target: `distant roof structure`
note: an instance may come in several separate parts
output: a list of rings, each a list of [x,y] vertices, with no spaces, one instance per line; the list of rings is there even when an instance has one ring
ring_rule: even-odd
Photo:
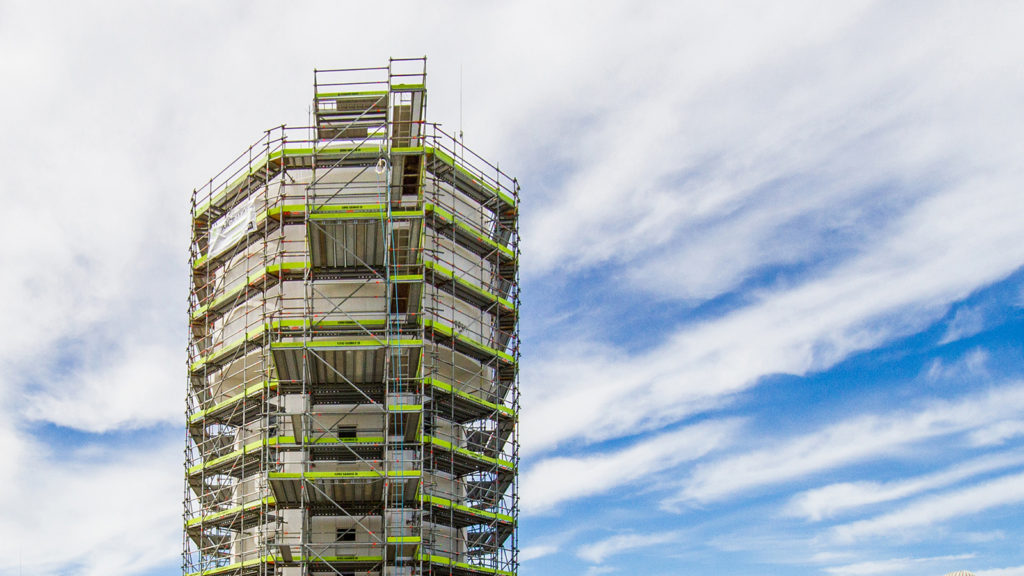
[[[959,571],[949,572],[943,576],[975,576],[975,573],[965,570],[960,570]]]

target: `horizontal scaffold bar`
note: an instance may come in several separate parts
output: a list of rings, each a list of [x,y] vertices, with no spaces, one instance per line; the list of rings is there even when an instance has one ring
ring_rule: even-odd
[[[497,197],[504,203],[510,207],[515,208],[515,202],[512,197],[505,194],[495,187],[482,181],[479,176],[475,175],[464,167],[461,162],[458,162],[445,152],[439,149],[432,147],[424,147],[427,154],[431,154],[443,163],[454,169],[455,171],[489,195]]]
[[[268,555],[259,558],[190,573],[186,576],[215,576],[245,569],[263,564],[310,563],[355,563],[359,562],[370,563],[378,563],[384,561],[382,556],[305,556],[293,557],[288,562],[283,555]],[[455,561],[443,556],[423,554],[416,554],[416,560],[423,562],[429,562],[437,565],[454,567],[483,574],[491,574],[497,576],[516,576],[515,572],[480,566]]]
[[[418,339],[394,338],[390,340],[384,338],[365,338],[361,339],[312,340],[293,342],[271,342],[271,349],[334,349],[338,348],[355,349],[390,347],[413,347],[422,346],[424,340]],[[216,362],[231,354],[247,342],[253,342],[269,331],[279,328],[303,329],[303,323],[311,322],[303,320],[277,321],[253,328],[240,337],[218,350],[199,359],[190,366],[190,371],[195,373],[208,364]],[[488,356],[492,356],[510,365],[515,365],[515,360],[512,355],[484,344],[461,333],[457,333],[452,326],[438,320],[424,318],[419,321],[423,328],[432,330],[445,337],[450,338]],[[339,321],[334,327],[349,327],[368,326],[369,319],[362,321]],[[327,321],[312,321],[315,326],[328,326]],[[295,327],[285,326],[286,322],[296,322]]]
[[[323,99],[338,99],[374,96],[380,96],[387,95],[389,91],[383,90],[377,91],[362,91],[340,92],[324,92],[315,94],[315,98],[318,100]]]
[[[454,445],[450,442],[428,435],[418,435],[416,440],[436,446],[444,450],[452,452],[482,462],[500,467],[509,470],[515,470],[515,465],[511,462],[506,460],[490,457],[478,452],[476,452],[460,447]]]
[[[254,226],[257,230],[260,224],[268,218],[276,220],[287,219],[297,219],[300,223],[308,211],[311,219],[361,219],[384,220],[388,216],[386,204],[324,204],[318,205],[314,203],[309,205],[299,204],[276,206],[260,212],[254,219]],[[422,210],[401,210],[391,212],[390,216],[392,220],[406,220],[422,218],[426,213]],[[243,235],[230,245],[225,247],[219,256],[212,260],[217,261],[226,257],[231,254],[229,249],[242,241],[247,237]],[[192,263],[193,269],[197,270],[212,261],[207,254],[199,257]]]
[[[223,519],[239,513],[253,510],[261,507],[264,505],[273,506],[277,503],[274,497],[270,496],[211,514],[190,519],[186,523],[186,527],[192,527],[201,523],[208,523]]]
[[[335,348],[378,348],[388,346],[413,347],[422,346],[423,341],[419,339],[393,339],[389,341],[378,339],[365,339],[363,340],[316,340],[304,342],[276,342],[271,344],[271,349],[295,349],[308,348],[312,349]]]
[[[263,381],[247,388],[242,392],[233,396],[206,409],[200,411],[192,415],[189,419],[189,424],[194,424],[199,422],[229,408],[233,405],[247,399],[251,399],[260,396],[264,390],[272,391],[277,389],[278,382],[274,381]]]
[[[432,377],[428,377],[423,380],[425,384],[431,386],[485,408],[498,411],[511,417],[515,417],[515,412],[509,407],[484,400],[470,393],[458,389],[447,383]]]
[[[428,319],[422,319],[422,324],[424,328],[433,330],[447,337],[452,338],[484,353],[502,360],[509,364],[515,364],[514,358],[509,354],[486,345],[463,334],[454,332],[454,328],[438,320]]]
[[[497,303],[510,312],[515,313],[515,306],[508,300],[481,288],[473,283],[455,275],[452,270],[438,263],[431,261],[424,261],[425,268],[446,279],[451,280],[458,284],[462,288],[488,301]]]
[[[509,515],[500,513],[486,511],[455,503],[448,499],[424,494],[420,496],[420,502],[443,508],[455,510],[469,514],[474,516],[491,520],[497,520],[511,524],[515,524],[515,518]]]
[[[298,472],[294,473],[286,472],[272,472],[268,473],[268,478],[273,479],[305,479],[309,480],[326,479],[367,478],[418,478],[422,476],[421,470],[389,470],[387,471],[344,471],[322,472]]]
[[[231,411],[234,405],[243,401],[258,397],[265,391],[275,391],[278,387],[278,381],[265,381],[248,387],[245,391],[194,414],[189,419],[189,425],[201,424],[204,420],[215,417],[226,411]],[[496,411],[501,415],[511,418],[515,418],[515,413],[512,408],[485,400],[473,394],[456,388],[444,381],[431,377],[423,378],[424,385],[433,387],[443,392],[454,396],[487,411]],[[422,409],[422,405],[401,405],[399,406],[389,406],[388,409],[395,411],[416,410]],[[366,438],[360,438],[359,441],[371,441]],[[285,442],[284,438],[290,437],[281,437],[280,442]],[[328,438],[322,441],[327,442]]]
[[[230,196],[242,186],[252,177],[262,173],[272,172],[276,175],[280,171],[282,166],[287,168],[289,160],[310,158],[315,154],[319,158],[327,160],[343,158],[376,159],[383,153],[379,143],[354,147],[326,147],[322,148],[302,147],[286,148],[274,151],[253,161],[252,165],[240,176],[222,188],[214,196],[197,207],[195,211],[195,219],[203,218],[210,209]]]
[[[514,261],[515,257],[514,251],[508,247],[494,240],[480,230],[474,227],[455,216],[449,211],[430,203],[426,203],[423,210],[427,213],[432,213],[441,220],[451,224],[478,242],[498,251],[509,259]]]
[[[297,442],[295,436],[275,436],[252,442],[232,452],[203,463],[188,468],[188,475],[192,476],[205,470],[213,469],[246,455],[257,453],[264,447],[276,447],[284,449],[293,449],[302,448],[304,444],[323,445],[350,445],[383,444],[386,440],[382,437],[360,437],[346,438],[305,436],[302,443]]]
[[[255,286],[262,282],[268,277],[280,275],[287,273],[300,273],[309,268],[311,263],[306,262],[287,262],[269,265],[257,271],[253,274],[246,276],[245,280],[215,299],[197,308],[192,315],[192,319],[197,319],[210,312],[215,311],[232,302],[249,286]]]
[[[318,349],[329,348],[346,348],[359,349],[368,348],[422,346],[422,340],[414,339],[393,339],[389,341],[383,338],[366,338],[364,339],[336,340],[318,340],[303,342],[275,342],[271,344],[271,349],[308,348]],[[244,335],[225,345],[220,349],[199,359],[190,366],[190,371],[194,373],[202,369],[205,365],[219,361],[234,352],[247,342],[253,342],[260,338],[267,332],[279,328],[284,329],[289,327],[279,323],[292,321],[275,321],[249,330]],[[352,322],[343,326],[354,327],[371,325],[372,321],[336,321],[335,327],[342,327],[344,322]],[[317,326],[326,326],[328,321],[313,321]],[[310,321],[296,320],[300,323]]]
[[[253,559],[199,571],[188,573],[187,576],[213,576],[241,570],[259,565],[267,562],[273,557],[264,557]]]
[[[350,563],[379,563],[383,561],[383,557],[379,556],[337,555],[292,556],[291,560],[287,560],[282,556],[278,555],[276,556],[268,557],[267,562],[272,563],[292,564],[299,563],[331,563],[335,564]]]
[[[501,576],[516,576],[516,572],[507,571],[494,568],[479,566],[462,562],[458,562],[444,556],[425,554],[418,554],[416,560],[425,561],[443,566],[450,566],[476,572]]]

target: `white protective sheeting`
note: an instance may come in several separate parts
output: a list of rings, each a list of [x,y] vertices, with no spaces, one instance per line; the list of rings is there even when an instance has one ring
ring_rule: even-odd
[[[214,257],[225,251],[241,239],[255,225],[255,206],[254,197],[250,196],[234,207],[212,224],[209,239],[209,256]]]

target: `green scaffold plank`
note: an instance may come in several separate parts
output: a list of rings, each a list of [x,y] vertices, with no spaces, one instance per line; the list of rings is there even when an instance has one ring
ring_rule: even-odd
[[[450,384],[431,377],[427,377],[423,379],[425,385],[432,386],[450,394],[452,394],[478,405],[492,410],[496,410],[513,417],[515,416],[515,412],[509,407],[484,400],[470,393],[457,389]]]
[[[469,281],[455,275],[452,270],[438,263],[431,261],[424,261],[423,264],[426,269],[430,269],[441,276],[454,281],[465,289],[481,296],[485,299],[492,302],[496,302],[511,312],[515,312],[515,306],[508,300],[483,289]]]
[[[429,443],[449,451],[463,455],[476,460],[501,467],[510,470],[514,470],[515,466],[512,462],[506,460],[495,458],[454,445],[450,442],[428,435],[417,435],[418,441]]]
[[[497,242],[479,230],[466,223],[452,214],[450,211],[427,202],[424,207],[424,211],[429,213],[432,212],[442,220],[447,221],[453,224],[466,232],[481,242],[503,253],[509,258],[514,259],[515,257],[513,250]]]

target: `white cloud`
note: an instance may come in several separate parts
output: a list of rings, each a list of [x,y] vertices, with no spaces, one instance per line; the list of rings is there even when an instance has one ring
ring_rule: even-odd
[[[944,361],[940,358],[935,359],[929,366],[926,373],[928,380],[935,382],[947,382],[961,385],[981,379],[987,379],[991,378],[988,366],[990,355],[984,348],[976,348],[952,362]]]
[[[568,344],[546,348],[544,356],[524,367],[524,388],[531,403],[523,416],[523,441],[526,452],[550,449],[572,438],[596,441],[656,427],[723,402],[731,394],[754,385],[760,377],[776,373],[801,374],[827,368],[847,356],[925,328],[943,315],[946,308],[978,287],[999,280],[1024,263],[1024,231],[1011,220],[999,216],[1014,210],[1018,194],[1005,183],[978,180],[920,202],[889,230],[882,231],[864,252],[833,270],[797,286],[765,293],[751,304],[719,318],[681,328],[653,348],[634,355],[592,344]],[[580,406],[568,414],[562,406]],[[558,381],[558,388],[542,384]]]
[[[660,75],[641,83],[621,82],[610,95],[596,86],[581,106],[588,122],[567,128],[567,165],[576,169],[525,226],[531,256],[545,269],[624,263],[637,288],[670,297],[706,298],[733,288],[760,268],[841,256],[896,219],[917,200],[996,168],[1004,182],[1016,178],[1007,149],[1020,150],[998,109],[1022,91],[1021,82],[1006,83],[1006,72],[1016,65],[1013,51],[967,64],[968,55],[991,54],[992,44],[1010,31],[1000,17],[979,13],[974,16],[1000,31],[992,37],[961,35],[943,24],[957,13],[951,6],[910,14],[881,4],[858,3],[831,12],[810,4],[746,8],[750,16],[739,23],[724,10],[707,9],[671,22],[696,30],[681,36],[672,57],[659,58]],[[612,55],[609,68],[629,80]],[[699,55],[716,54],[713,70]],[[589,166],[589,158],[608,158],[612,160]],[[717,38],[709,39],[704,29],[715,29]],[[994,93],[985,86],[999,85],[1004,92]]]
[[[885,483],[867,481],[838,483],[802,492],[794,496],[787,507],[788,514],[816,521],[865,506],[906,498],[923,492],[945,487],[987,472],[1024,464],[1024,451],[983,457],[957,464],[953,467],[939,472]]]
[[[925,531],[938,524],[993,508],[1018,504],[1024,501],[1024,473],[1004,476],[968,487],[934,496],[922,498],[892,512],[834,527],[832,532],[839,542],[854,542],[869,538],[898,534],[904,537],[925,536]]]
[[[1019,566],[982,570],[976,571],[976,576],[1024,576],[1024,565]]]
[[[127,430],[161,424],[177,424],[184,421],[184,402],[183,363],[181,351],[143,343],[129,343],[126,348],[113,353],[97,353],[94,360],[86,358],[85,367],[47,378],[44,384],[30,393],[24,401],[23,414],[28,420],[49,422],[58,425],[96,433]]]
[[[113,573],[136,573],[172,562],[180,554],[181,496],[183,488],[179,434],[164,435],[153,445],[107,448],[100,445],[75,449],[69,445],[59,446],[60,454],[29,438],[20,430],[17,439],[26,448],[15,461],[5,454],[5,467],[14,473],[4,483],[0,504],[5,511],[0,527],[0,537],[8,560],[21,557],[25,572],[45,576],[73,573],[88,576]]]
[[[863,576],[875,574],[895,574],[904,573],[908,570],[919,570],[923,567],[949,565],[950,562],[974,558],[973,553],[963,555],[954,555],[924,558],[898,558],[876,561],[867,561],[826,568],[825,572],[838,576]],[[942,571],[942,568],[935,568]]]
[[[554,554],[560,550],[560,546],[556,545],[542,544],[537,545],[531,545],[523,546],[519,553],[519,561],[524,563],[533,560]]]
[[[962,307],[957,310],[947,326],[947,331],[940,340],[940,344],[945,344],[973,336],[981,332],[985,329],[986,321],[986,311],[984,306],[975,306],[973,307]]]
[[[698,465],[691,478],[686,481],[679,496],[668,503],[717,501],[748,491],[793,480],[869,459],[891,456],[904,448],[925,440],[973,430],[989,418],[1018,414],[1024,411],[1024,384],[1018,383],[960,399],[954,402],[934,402],[917,412],[902,411],[851,418],[829,426],[773,445]]]
[[[1004,444],[1007,441],[1024,435],[1024,420],[1018,420],[1001,421],[981,428],[970,435],[970,439],[973,444],[977,446],[988,446]]]
[[[636,534],[622,534],[614,536],[580,547],[577,551],[577,556],[591,563],[600,564],[610,557],[634,550],[667,544],[678,540],[682,534],[674,531]]]
[[[733,420],[700,423],[640,440],[625,448],[609,453],[593,453],[577,457],[552,457],[539,460],[524,472],[521,479],[521,505],[525,514],[550,512],[560,503],[605,493],[614,488],[654,477],[658,473],[699,458],[727,444],[735,434],[740,422]]]

